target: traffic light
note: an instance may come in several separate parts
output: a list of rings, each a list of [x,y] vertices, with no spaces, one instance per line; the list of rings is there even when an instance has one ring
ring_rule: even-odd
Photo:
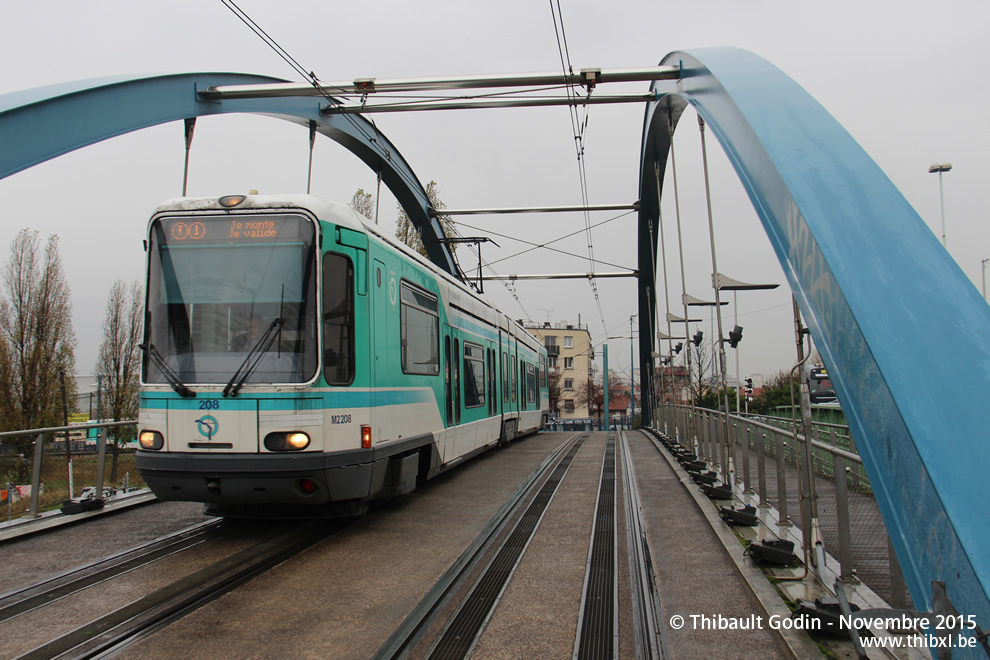
[[[679,342],[675,345],[674,349],[675,355],[680,353],[683,347],[683,342]]]
[[[748,397],[753,394],[753,379],[751,378],[744,379],[745,385],[745,393]]]
[[[730,347],[735,348],[738,346],[737,345],[742,338],[742,333],[743,329],[741,326],[735,325],[732,331],[729,332],[729,338],[728,340]]]
[[[693,337],[692,341],[696,347],[699,347],[703,337],[703,331],[698,330]]]

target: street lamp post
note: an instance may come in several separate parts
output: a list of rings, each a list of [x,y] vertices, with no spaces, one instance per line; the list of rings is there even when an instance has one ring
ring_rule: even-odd
[[[929,168],[929,173],[939,173],[940,202],[941,212],[942,238],[943,247],[946,247],[946,234],[944,208],[944,198],[942,174],[951,170],[952,166],[951,163],[934,163]]]
[[[630,394],[631,418],[635,418],[635,375],[634,360],[633,321],[637,314],[630,315]],[[632,423],[630,419],[630,428]]]

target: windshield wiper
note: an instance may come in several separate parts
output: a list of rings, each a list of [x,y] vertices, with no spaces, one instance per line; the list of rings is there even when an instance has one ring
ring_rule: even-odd
[[[191,398],[196,397],[196,393],[183,384],[178,376],[167,364],[154,345],[149,343],[141,344],[137,346],[147,354],[155,365],[161,372],[173,390],[183,397]]]
[[[277,316],[249,352],[224,389],[222,395],[235,397],[250,375],[257,366],[274,341],[280,334],[281,329],[287,320]],[[253,362],[248,366],[253,357]]]

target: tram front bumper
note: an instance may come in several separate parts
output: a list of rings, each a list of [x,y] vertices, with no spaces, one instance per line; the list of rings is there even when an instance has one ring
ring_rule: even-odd
[[[229,504],[321,504],[372,497],[384,487],[388,459],[374,457],[370,449],[332,453],[200,455],[139,451],[136,456],[137,467],[145,482],[160,500]],[[316,489],[310,492],[303,486],[306,480],[316,483]]]

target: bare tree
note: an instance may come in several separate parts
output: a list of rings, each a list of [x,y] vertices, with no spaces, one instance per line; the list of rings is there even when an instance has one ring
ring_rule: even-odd
[[[563,392],[563,372],[555,367],[549,369],[547,380],[548,384],[548,392],[550,409],[550,413],[554,415],[559,415],[560,411],[560,399]]]
[[[590,416],[597,417],[600,422],[604,409],[604,380],[601,375],[594,379],[589,379],[586,383],[582,383],[577,390],[577,402],[582,405],[587,405]],[[622,389],[623,385],[622,381],[612,369],[608,371],[609,384],[609,398]]]
[[[3,298],[0,302],[0,421],[5,429],[26,429],[60,425],[62,417],[62,391],[59,373],[75,374],[74,344],[75,337],[72,327],[70,292],[59,255],[57,236],[51,235],[42,253],[38,232],[25,229],[18,233],[11,245],[9,258],[2,272]],[[27,458],[33,453],[32,438],[15,438],[8,442]],[[67,396],[71,401],[75,398],[75,380],[70,378],[67,383]]]
[[[138,413],[140,356],[138,346],[142,338],[143,287],[136,280],[128,288],[122,280],[117,280],[112,286],[108,298],[105,319],[103,323],[104,335],[97,360],[96,371],[101,386],[101,407],[98,417],[117,421],[136,418]],[[112,464],[109,482],[115,483],[117,478],[118,457],[121,443],[133,437],[134,429],[116,428],[112,448]]]
[[[692,342],[688,342],[686,350],[693,351],[693,373],[691,379],[691,398],[695,400],[708,396],[719,389],[718,379],[714,372],[715,362],[715,353],[711,344],[703,342],[697,347]]]
[[[427,256],[427,251],[419,232],[405,211],[400,205],[397,221],[396,238],[423,256]],[[431,180],[426,189],[427,194],[433,208],[439,211],[447,207],[440,199],[438,184]],[[437,218],[446,235],[451,238],[455,233],[455,223],[450,215],[439,215]],[[450,252],[456,252],[456,244],[449,244]]]
[[[365,193],[364,189],[358,189],[354,194],[351,201],[350,206],[356,211],[369,219],[374,220],[375,211],[376,205],[374,196],[370,193]]]
[[[596,417],[600,419],[603,407],[604,395],[604,388],[599,378],[593,379],[589,378],[587,381],[579,385],[576,392],[576,404],[586,406],[590,417]]]

